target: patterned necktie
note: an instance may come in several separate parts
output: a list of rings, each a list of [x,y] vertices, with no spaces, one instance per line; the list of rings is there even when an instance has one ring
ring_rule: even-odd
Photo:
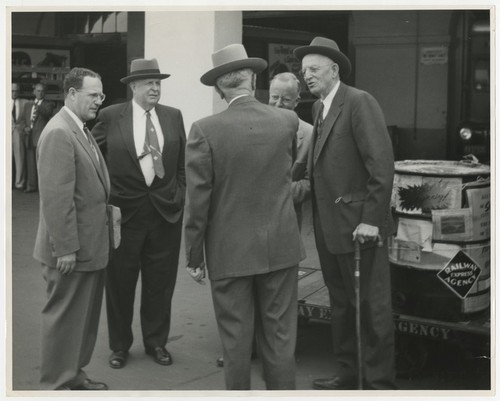
[[[323,116],[324,106],[323,102],[321,102],[320,109],[318,114],[318,118],[317,127],[318,135],[321,135],[321,131],[324,120]]]
[[[31,121],[31,127],[32,129],[37,116],[37,110],[39,106],[38,100],[34,103],[33,107]]]
[[[99,160],[99,157],[96,149],[92,141],[91,140],[91,133],[85,123],[84,122],[83,129],[83,130],[89,143],[91,148],[95,155],[97,160]]]
[[[323,123],[324,123],[323,113],[324,109],[324,105],[322,101],[321,104],[319,111],[316,127],[316,136],[314,150],[314,157],[316,158],[319,152],[319,145],[321,137]]]
[[[146,133],[144,147],[144,153],[151,154],[153,161],[153,165],[155,173],[159,178],[163,178],[165,174],[159,143],[156,131],[152,123],[151,118],[149,110],[146,114]]]

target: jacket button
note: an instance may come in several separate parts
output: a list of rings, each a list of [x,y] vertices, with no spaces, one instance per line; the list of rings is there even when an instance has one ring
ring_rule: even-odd
[[[335,200],[335,204],[337,204],[341,201],[342,197],[339,197]]]

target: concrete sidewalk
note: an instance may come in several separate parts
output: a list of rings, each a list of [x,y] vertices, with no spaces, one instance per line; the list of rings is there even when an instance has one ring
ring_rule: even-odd
[[[107,340],[106,312],[103,306],[97,343],[92,360],[86,370],[91,378],[106,382],[112,390],[224,390],[223,369],[216,366],[216,359],[222,354],[213,309],[209,285],[200,286],[186,274],[184,249],[181,249],[178,279],[172,306],[172,326],[168,346],[174,361],[172,366],[163,367],[155,363],[144,352],[140,330],[137,301],[133,328],[135,340],[130,352],[130,357],[125,368],[117,370],[108,367],[109,350]],[[45,286],[41,273],[41,267],[32,257],[32,253],[38,220],[38,194],[14,191],[12,195],[12,347],[13,356],[12,385],[13,390],[37,390],[39,377],[40,314],[45,301]],[[328,325],[320,323],[319,328],[311,326],[316,337],[320,333],[323,337],[310,343],[310,339],[304,337],[304,347],[299,343],[297,353],[297,367],[298,389],[310,389],[311,381],[330,370],[329,349],[318,349],[325,344],[328,348],[330,335]],[[260,372],[258,359],[253,370],[252,385],[256,390],[265,388]],[[306,222],[305,227],[306,247],[314,246],[312,227]],[[308,267],[314,263],[314,254],[304,262]],[[307,336],[308,330],[304,330],[300,336]],[[139,283],[137,300],[141,292]],[[310,352],[316,347],[316,352]]]
[[[103,305],[97,343],[91,362],[86,369],[90,378],[106,382],[112,391],[104,395],[137,396],[139,391],[145,391],[150,396],[150,391],[177,390],[188,396],[203,394],[216,396],[211,392],[225,390],[223,370],[216,366],[216,359],[222,354],[213,309],[209,285],[200,286],[186,274],[184,249],[181,249],[178,279],[173,299],[172,326],[168,346],[175,362],[170,366],[160,366],[144,353],[138,318],[138,301],[133,327],[135,339],[127,366],[120,370],[111,369],[108,365],[109,350],[107,339],[106,311]],[[38,219],[38,194],[15,191],[12,195],[12,269],[7,271],[7,307],[11,298],[11,311],[7,309],[8,335],[6,362],[12,361],[12,366],[6,366],[6,388],[15,390],[12,395],[36,396],[32,392],[38,390],[39,374],[40,315],[45,302],[45,284],[42,277],[40,265],[32,258],[32,254]],[[397,385],[401,389],[459,390],[488,389],[489,370],[484,369],[484,361],[465,360],[459,352],[448,344],[440,343],[431,349],[428,363],[420,374],[407,378],[398,378]],[[296,356],[297,380],[297,389],[308,391],[300,396],[332,396],[332,392],[319,392],[311,390],[311,384],[314,379],[329,376],[333,370],[330,325],[320,322],[311,322],[307,325],[299,326]],[[305,207],[303,237],[308,257],[300,265],[319,268],[311,222],[310,207]],[[253,362],[252,390],[265,390],[258,358]]]

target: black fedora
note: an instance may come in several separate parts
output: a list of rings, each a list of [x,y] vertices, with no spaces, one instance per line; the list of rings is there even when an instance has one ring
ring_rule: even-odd
[[[214,86],[217,78],[229,72],[245,68],[251,68],[256,74],[262,71],[267,67],[267,63],[264,59],[258,58],[249,58],[243,45],[239,44],[233,44],[225,47],[212,54],[212,60],[214,67],[199,78],[202,83],[208,86]]]
[[[322,37],[315,37],[308,46],[302,46],[294,49],[294,54],[300,61],[305,55],[312,54],[319,54],[327,57],[339,65],[340,73],[344,78],[350,75],[351,71],[351,65],[350,61],[345,54],[341,52],[337,44],[334,40]]]
[[[153,78],[162,79],[168,78],[171,74],[164,74],[160,72],[157,60],[154,58],[150,60],[146,59],[138,59],[132,60],[130,67],[130,71],[129,75],[125,77],[120,79],[121,82],[126,84],[139,79]]]

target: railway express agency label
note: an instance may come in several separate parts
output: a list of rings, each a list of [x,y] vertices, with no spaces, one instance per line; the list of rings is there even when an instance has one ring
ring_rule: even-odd
[[[463,299],[465,298],[480,276],[481,270],[477,263],[461,250],[457,252],[457,253],[437,275],[442,282],[458,296]]]

